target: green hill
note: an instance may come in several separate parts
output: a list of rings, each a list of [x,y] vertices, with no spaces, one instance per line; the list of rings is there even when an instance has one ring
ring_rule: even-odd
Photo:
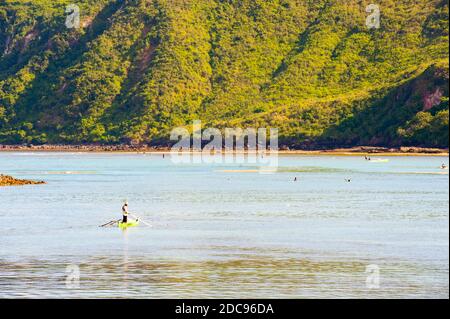
[[[76,0],[81,9],[81,28],[67,29],[65,7],[73,0],[2,0],[0,4],[0,143],[125,143],[129,142],[166,144],[172,128],[189,124],[193,119],[200,119],[208,127],[279,127],[281,143],[299,147],[371,145],[395,146],[402,145],[448,147],[449,52],[448,47],[448,1],[372,0],[139,0],[132,1]],[[381,24],[379,29],[368,29],[366,6],[374,2],[380,6]]]

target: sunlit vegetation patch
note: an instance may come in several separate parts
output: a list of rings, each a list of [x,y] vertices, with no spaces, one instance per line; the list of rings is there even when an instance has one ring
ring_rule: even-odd
[[[243,0],[239,1],[195,0],[184,1],[164,0],[77,1],[81,11],[80,29],[68,29],[65,25],[67,0],[43,1],[5,0],[0,5],[0,143],[138,143],[167,144],[172,127],[186,125],[194,119],[199,119],[210,127],[279,127],[281,143],[296,147],[360,145],[448,147],[448,1],[436,0],[414,2],[403,0],[380,0],[381,29],[367,29],[366,22],[368,1],[309,0]]]

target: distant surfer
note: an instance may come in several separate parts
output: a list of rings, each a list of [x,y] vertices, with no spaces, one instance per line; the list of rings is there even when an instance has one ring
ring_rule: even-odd
[[[129,215],[128,208],[128,202],[125,202],[123,206],[122,207],[122,214],[123,216],[122,223],[125,223],[125,225],[128,221],[128,213]]]
[[[445,170],[446,168],[447,170],[447,166],[444,162],[441,166],[441,169]]]
[[[297,182],[298,181],[297,177],[295,177],[294,182]]]
[[[351,182],[351,179],[345,179],[346,182],[349,183]]]

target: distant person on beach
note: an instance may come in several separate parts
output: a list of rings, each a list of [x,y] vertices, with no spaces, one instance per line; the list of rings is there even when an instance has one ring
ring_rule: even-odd
[[[123,217],[122,221],[123,223],[127,223],[128,221],[128,202],[125,202],[123,206],[122,207],[122,213]]]

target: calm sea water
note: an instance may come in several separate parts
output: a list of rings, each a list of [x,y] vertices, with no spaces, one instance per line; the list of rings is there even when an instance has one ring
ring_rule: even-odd
[[[360,157],[306,156],[280,156],[278,173],[261,175],[253,165],[231,164],[173,164],[168,156],[142,154],[0,153],[0,172],[21,178],[45,180],[47,185],[0,188],[0,298],[74,298],[78,297],[97,298],[331,298],[449,298],[449,178],[447,170],[439,169],[442,163],[448,163],[448,157],[384,157],[369,163]],[[129,200],[131,210],[154,227],[141,226],[123,231],[117,228],[101,228],[97,226],[120,217],[122,201]]]

